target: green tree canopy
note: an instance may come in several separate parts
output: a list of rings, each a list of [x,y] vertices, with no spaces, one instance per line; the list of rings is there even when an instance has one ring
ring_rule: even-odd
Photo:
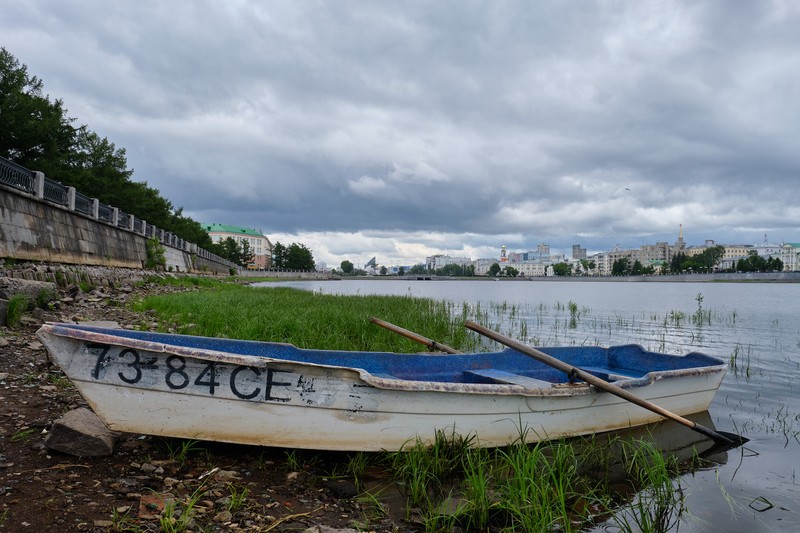
[[[182,208],[177,209],[155,189],[148,187],[146,182],[132,182],[133,170],[128,168],[125,149],[116,147],[114,143],[92,131],[86,125],[74,126],[74,118],[69,117],[61,99],[52,100],[44,93],[42,80],[28,74],[28,69],[4,48],[0,48],[0,155],[32,170],[41,171],[50,179],[75,188],[81,193],[116,207],[147,222],[207,249],[211,247],[211,239],[199,223],[182,214]]]
[[[426,265],[422,264],[416,264],[409,269],[408,273],[411,275],[420,275],[425,274],[427,273],[427,269]]]
[[[4,48],[0,48],[0,125],[0,155],[26,167],[51,175],[55,172],[67,170],[75,156],[75,147],[78,129],[72,126],[74,119],[69,118],[61,100],[51,101],[48,95],[43,95],[43,82],[35,76],[29,76],[26,65],[21,65],[15,57]]]
[[[498,263],[493,263],[490,267],[488,271],[488,275],[492,277],[496,277],[499,273],[501,270],[501,268]]]
[[[572,266],[568,263],[564,262],[560,262],[553,265],[553,273],[557,276],[572,276]]]
[[[443,267],[436,270],[434,274],[441,276],[447,276],[466,277],[474,275],[474,268],[472,265],[468,265],[448,264]]]
[[[345,261],[342,261],[340,266],[343,273],[348,275],[352,273],[354,268],[354,264],[347,260],[343,260]]]
[[[769,257],[765,258],[758,255],[756,251],[751,251],[748,256],[737,261],[736,266],[736,270],[742,272],[760,272],[783,271],[783,262],[778,258]]]
[[[631,265],[630,260],[627,256],[622,258],[616,259],[612,265],[612,276],[620,276],[629,275],[631,271]]]
[[[304,245],[300,243],[293,243],[287,247],[277,241],[273,247],[273,266],[280,269],[289,270],[315,270],[315,264],[312,252]]]

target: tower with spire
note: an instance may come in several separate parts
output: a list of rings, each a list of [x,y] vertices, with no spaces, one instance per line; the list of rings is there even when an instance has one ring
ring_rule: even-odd
[[[679,236],[676,242],[675,243],[674,248],[676,252],[683,251],[686,247],[685,242],[683,238],[682,228],[682,224],[680,224],[679,227]]]

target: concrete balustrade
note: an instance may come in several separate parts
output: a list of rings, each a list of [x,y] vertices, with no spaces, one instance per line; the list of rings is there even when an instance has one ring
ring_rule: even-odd
[[[133,268],[142,268],[147,262],[146,244],[149,235],[155,236],[164,248],[167,269],[185,272],[215,272],[229,274],[231,269],[238,271],[238,266],[174,235],[123,212],[118,208],[101,204],[97,198],[88,199],[81,194],[84,212],[76,210],[76,198],[79,193],[74,187],[67,187],[47,179],[42,172],[31,171],[0,157],[0,258],[70,264]],[[45,193],[46,186],[50,192],[49,200]],[[91,200],[90,214],[85,212]],[[136,231],[137,220],[141,229]]]

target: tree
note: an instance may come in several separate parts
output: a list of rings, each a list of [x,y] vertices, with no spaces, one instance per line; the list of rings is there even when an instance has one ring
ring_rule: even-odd
[[[273,266],[280,269],[291,270],[315,270],[315,265],[312,252],[303,244],[293,243],[287,247],[277,241],[273,248]]]
[[[316,267],[312,252],[305,245],[297,243],[292,243],[289,248],[288,255],[288,267],[293,270],[308,270],[313,271]]]
[[[572,272],[572,266],[568,263],[564,262],[560,262],[553,265],[553,273],[557,276],[571,276]]]
[[[241,265],[242,263],[241,250],[239,245],[232,237],[228,237],[221,243],[222,247],[222,252],[220,255],[224,258],[236,264]]]
[[[388,274],[388,270],[386,266],[381,266],[380,271],[380,275],[384,276]]]
[[[615,260],[612,266],[612,276],[620,276],[627,275],[631,272],[630,262],[629,258],[626,257]]]
[[[398,276],[403,276],[405,275],[405,271],[403,266],[400,266],[398,270]]]
[[[781,259],[774,257],[769,257],[767,260],[767,271],[773,271],[778,272],[783,271],[784,265],[783,261]]]
[[[505,266],[504,271],[505,275],[509,277],[516,277],[519,275],[519,271],[515,268],[510,266]]]
[[[248,240],[242,240],[240,246],[240,266],[248,266],[254,263],[255,254],[251,248]]]
[[[758,272],[781,271],[783,270],[783,262],[778,258],[769,257],[765,259],[764,257],[758,255],[756,251],[750,251],[748,257],[739,260],[736,265],[736,270],[743,272]]]
[[[415,265],[410,268],[408,273],[411,275],[422,275],[427,273],[427,269],[426,265],[422,264],[419,264]]]
[[[287,250],[285,246],[279,242],[276,242],[273,247],[272,254],[272,266],[277,269],[283,269],[287,268]]]
[[[434,274],[441,276],[464,276],[464,269],[461,265],[455,264],[448,264],[441,268],[436,270]]]
[[[499,273],[501,269],[501,268],[498,263],[493,263],[490,267],[488,271],[488,275],[492,277],[496,277]]]
[[[342,261],[340,266],[343,273],[348,275],[352,273],[353,273],[354,266],[352,262],[345,260],[346,261]]]
[[[102,202],[111,205],[123,207],[131,203],[129,197],[133,192],[129,186],[133,170],[127,169],[127,161],[124,148],[118,148],[106,138],[102,138],[96,133],[83,129],[78,135],[74,150],[73,162],[68,181],[79,191],[88,191]]]
[[[41,171],[50,179],[76,188],[78,192],[118,208],[127,213],[207,249],[211,249],[211,239],[199,223],[183,215],[181,208],[177,209],[155,189],[147,186],[146,182],[132,182],[133,170],[128,168],[124,148],[117,148],[114,143],[83,126],[75,127],[61,100],[51,101],[48,95],[44,95],[42,80],[28,74],[27,68],[4,48],[0,48],[0,155],[32,170]]]
[[[709,272],[714,270],[724,255],[725,250],[724,246],[718,245],[716,246],[710,247],[704,250],[700,256],[700,262],[705,271]]]
[[[43,96],[43,81],[34,76],[28,76],[27,65],[20,65],[17,59],[4,48],[0,48],[0,137],[0,155],[16,162],[26,167],[41,171],[50,176],[57,175],[69,168],[78,129],[71,126],[74,119],[69,118],[61,100],[50,101],[49,96]]]

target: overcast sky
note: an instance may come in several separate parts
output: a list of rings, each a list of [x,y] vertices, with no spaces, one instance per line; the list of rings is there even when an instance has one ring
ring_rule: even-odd
[[[76,120],[125,150],[136,181],[145,181],[196,220],[258,228],[274,242],[302,242],[331,267],[346,259],[362,264],[375,255],[380,265],[412,265],[435,253],[473,257],[498,257],[500,245],[523,252],[543,243],[569,254],[574,243],[593,251],[676,240],[681,223],[688,244],[753,242],[800,242],[800,3],[793,0],[677,2],[449,1],[126,1],[0,0],[0,44],[44,82],[45,92],[62,101]]]

